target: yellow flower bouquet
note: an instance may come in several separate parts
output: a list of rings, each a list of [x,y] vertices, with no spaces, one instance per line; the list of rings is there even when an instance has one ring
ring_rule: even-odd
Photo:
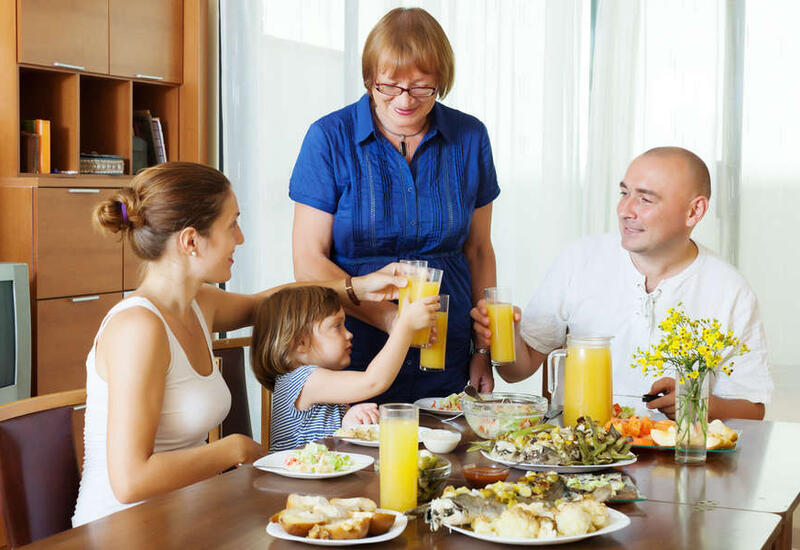
[[[705,460],[708,417],[708,401],[711,373],[730,375],[734,365],[733,358],[749,352],[747,346],[736,337],[731,330],[723,331],[718,320],[709,318],[691,319],[682,311],[680,302],[677,308],[670,308],[665,319],[658,325],[663,334],[659,342],[645,351],[638,348],[634,354],[632,367],[641,369],[643,375],[664,376],[665,372],[673,372],[676,380],[676,398],[675,407],[676,435],[675,458],[681,462],[701,462]]]

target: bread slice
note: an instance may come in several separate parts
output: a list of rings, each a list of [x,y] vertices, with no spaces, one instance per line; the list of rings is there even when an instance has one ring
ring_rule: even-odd
[[[373,512],[378,508],[375,502],[368,498],[362,497],[356,497],[354,498],[334,498],[330,500],[330,503],[344,508],[349,511],[362,511]]]
[[[327,519],[324,515],[317,513],[303,510],[291,509],[285,509],[271,517],[270,521],[276,522],[280,524],[288,534],[301,537],[306,537],[315,526],[325,523]]]
[[[317,495],[304,495],[292,493],[287,498],[286,509],[312,510],[315,506],[328,505],[328,501],[325,497]]]
[[[368,518],[360,518],[354,517],[334,521],[329,523],[314,525],[308,533],[308,538],[317,539],[326,539],[339,540],[364,538],[368,534],[370,521]]]
[[[351,512],[351,517],[364,517],[370,520],[369,528],[368,532],[369,536],[376,536],[381,535],[389,531],[395,523],[395,515],[383,512]]]

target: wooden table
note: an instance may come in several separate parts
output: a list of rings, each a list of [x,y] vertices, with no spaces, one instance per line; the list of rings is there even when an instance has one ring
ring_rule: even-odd
[[[625,470],[634,477],[649,501],[614,506],[632,518],[631,526],[620,531],[571,544],[564,548],[631,548],[652,549],[715,548],[735,549],[770,548],[777,544],[781,529],[781,507],[795,505],[800,487],[800,472],[788,468],[779,458],[767,458],[749,449],[756,440],[781,448],[792,428],[770,423],[738,423],[732,423],[745,432],[741,450],[731,455],[718,455],[711,458],[705,476],[703,467],[694,467],[689,471],[671,462],[671,454],[648,451],[640,456],[640,463]],[[264,532],[268,517],[282,508],[289,492],[315,493],[330,496],[368,496],[378,501],[378,477],[371,469],[340,478],[322,481],[300,481],[257,470],[246,466],[30,545],[26,548],[69,549],[98,548],[118,550],[149,548],[168,549],[237,548],[303,548],[299,544],[273,539]],[[486,548],[492,545],[443,529],[433,534],[422,520],[412,520],[400,538],[379,546],[383,548]],[[460,465],[476,459],[475,453],[465,453],[466,442],[473,438],[471,431],[462,424],[456,424],[465,434],[457,451],[449,456],[454,467],[453,483],[461,481]],[[376,455],[378,450],[330,440],[330,445],[339,449]],[[782,473],[769,471],[776,466],[785,467],[783,487],[760,490],[760,483],[773,483]],[[421,416],[422,424],[444,426],[436,421]],[[731,486],[743,484],[741,501]]]

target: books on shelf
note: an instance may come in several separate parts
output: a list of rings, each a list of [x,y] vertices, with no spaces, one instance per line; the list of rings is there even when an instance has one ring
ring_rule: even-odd
[[[152,130],[154,141],[154,146],[157,164],[163,163],[167,162],[167,158],[162,125],[159,117],[152,117]]]
[[[30,138],[26,138],[25,134],[34,134],[38,136],[38,158],[35,166],[26,159],[26,167],[28,170],[23,169],[22,172],[43,173],[51,173],[51,134],[50,121],[44,119],[22,120],[22,136],[23,140],[21,149],[23,158],[28,154],[27,148],[32,146],[30,143]]]
[[[153,117],[149,110],[136,110],[133,114],[134,135],[145,140],[147,147],[148,165],[153,165],[167,162],[165,142],[163,127],[159,117]]]

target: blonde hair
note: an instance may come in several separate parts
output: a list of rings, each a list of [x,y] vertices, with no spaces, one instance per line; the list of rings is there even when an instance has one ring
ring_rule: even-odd
[[[219,171],[209,166],[186,162],[170,162],[147,168],[134,177],[129,187],[120,189],[109,199],[98,204],[93,214],[93,221],[96,227],[112,233],[122,233],[128,240],[135,254],[144,260],[154,260],[162,255],[169,236],[188,227],[194,227],[202,236],[207,236],[212,224],[220,214],[225,202],[232,190],[229,180]]]
[[[252,336],[251,355],[251,364],[254,374],[260,383],[272,391],[277,376],[288,373],[299,366],[294,353],[304,339],[310,339],[315,325],[339,311],[341,306],[336,292],[329,288],[314,286],[305,286],[283,289],[267,297],[257,306]]]
[[[372,90],[379,63],[388,61],[389,67],[379,67],[383,69],[390,69],[394,75],[414,67],[425,73],[435,75],[438,98],[444,98],[453,86],[455,70],[454,55],[449,41],[441,26],[428,12],[420,8],[396,8],[387,13],[371,30],[366,40],[362,56],[362,73],[364,84],[368,92]]]

